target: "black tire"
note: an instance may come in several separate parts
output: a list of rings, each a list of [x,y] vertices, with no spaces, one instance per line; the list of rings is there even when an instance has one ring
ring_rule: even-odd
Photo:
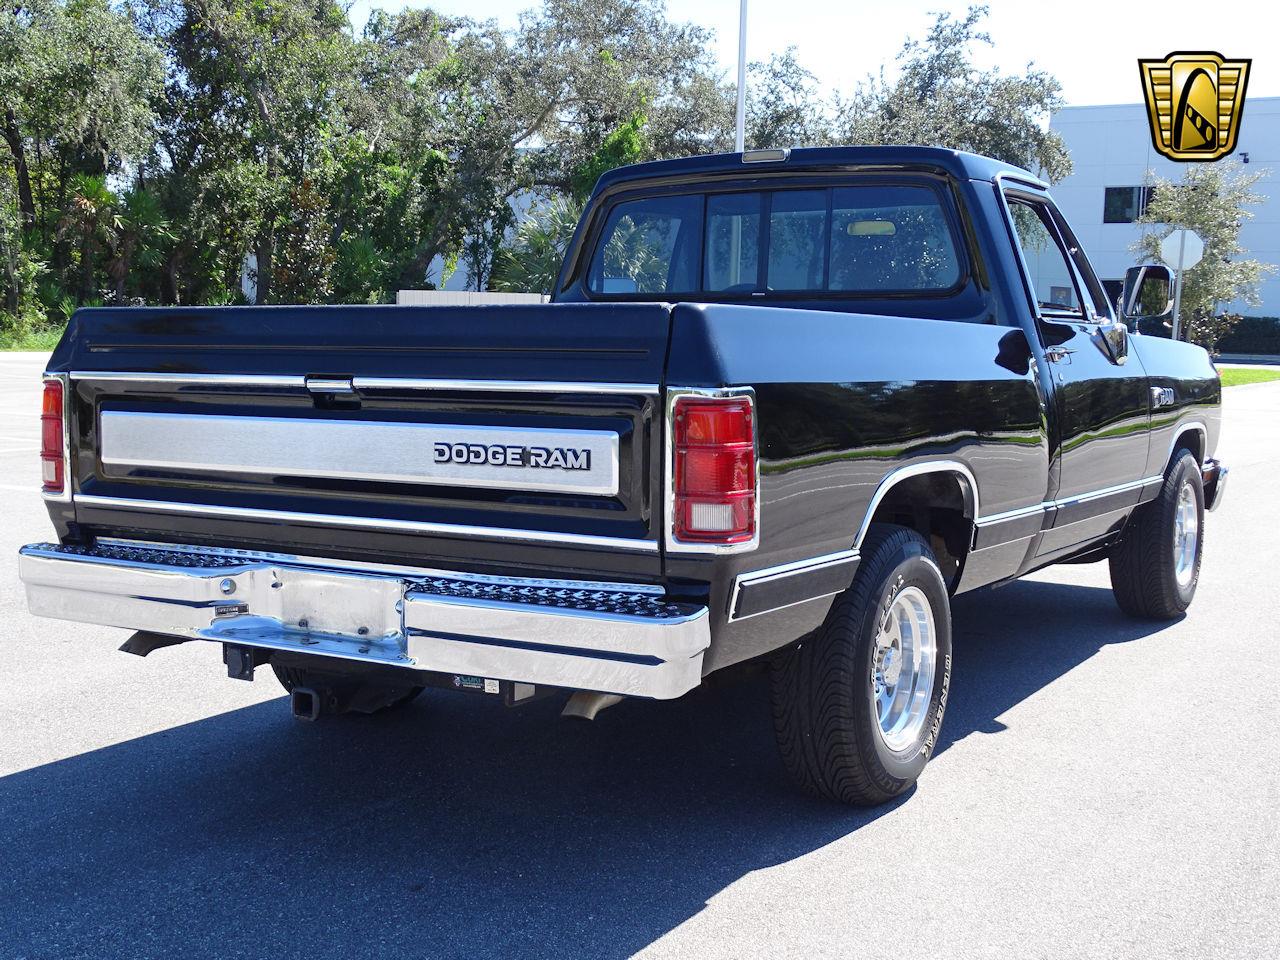
[[[278,680],[287,692],[291,693],[295,686],[313,688],[321,698],[323,711],[330,714],[357,713],[370,714],[379,713],[403,707],[418,697],[425,688],[421,686],[390,686],[366,683],[297,667],[283,666],[272,663],[272,668]]]
[[[862,559],[853,584],[836,601],[822,627],[774,662],[772,669],[772,699],[775,730],[784,766],[801,787],[817,796],[859,806],[876,806],[906,792],[921,774],[935,746],[945,709],[951,667],[951,624],[948,591],[936,561],[926,541],[914,531],[897,526],[873,525],[862,543]],[[919,734],[902,749],[891,749],[882,734],[872,685],[877,663],[877,636],[897,597],[912,586],[927,599],[933,619],[936,655],[933,681]]]
[[[1204,501],[1203,482],[1199,464],[1189,451],[1181,449],[1174,456],[1159,495],[1136,510],[1127,525],[1120,542],[1109,558],[1110,576],[1116,602],[1127,615],[1142,619],[1167,620],[1181,616],[1191,603],[1197,588],[1204,542]],[[1189,487],[1195,504],[1196,540],[1189,578],[1179,579],[1174,552],[1179,504],[1183,489]]]

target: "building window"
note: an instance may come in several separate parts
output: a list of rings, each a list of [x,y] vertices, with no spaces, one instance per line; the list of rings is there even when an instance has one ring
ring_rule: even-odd
[[[1142,217],[1154,193],[1154,188],[1145,186],[1131,186],[1129,187],[1106,187],[1104,195],[1104,223],[1134,223]]]

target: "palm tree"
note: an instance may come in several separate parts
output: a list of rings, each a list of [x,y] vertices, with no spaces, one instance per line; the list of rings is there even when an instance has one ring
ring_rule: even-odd
[[[78,251],[80,264],[80,279],[77,301],[82,304],[91,298],[95,287],[94,280],[99,256],[113,249],[121,223],[118,207],[118,198],[106,187],[105,177],[80,174],[73,178],[71,200],[58,225],[57,231],[60,238],[70,241]]]
[[[580,207],[565,198],[557,198],[531,210],[518,226],[513,244],[499,253],[491,286],[496,290],[506,292],[550,292],[556,280],[565,251],[573,236],[580,213]]]
[[[123,211],[117,216],[118,226],[113,255],[106,265],[106,270],[112,281],[116,300],[122,303],[126,297],[126,285],[135,267],[154,269],[164,262],[164,247],[175,239],[158,197],[144,187],[139,186],[129,191],[124,198]]]

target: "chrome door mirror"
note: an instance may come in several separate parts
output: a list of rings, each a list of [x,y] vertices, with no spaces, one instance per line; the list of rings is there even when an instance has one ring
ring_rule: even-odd
[[[1166,266],[1155,264],[1130,267],[1126,272],[1119,313],[1136,332],[1171,337],[1172,292],[1172,275]]]

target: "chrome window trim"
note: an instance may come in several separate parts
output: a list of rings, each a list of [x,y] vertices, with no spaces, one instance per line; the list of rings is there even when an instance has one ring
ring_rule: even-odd
[[[1061,213],[1048,192],[1049,185],[1032,177],[1026,178],[1001,172],[993,178],[1011,242],[1021,267],[1024,285],[1033,318],[1046,319],[1035,292],[1030,270],[1022,250],[1003,184],[1008,181],[1016,185],[1031,186],[1044,194],[1038,200],[1049,206],[1061,217]],[[1068,322],[1092,323],[1096,325],[1100,322],[1096,314],[1089,306],[1092,300],[1087,288],[1077,266],[1067,252],[1065,239],[1054,223],[1053,238],[1057,243],[1066,263],[1080,304],[1079,317],[1067,318]]]
[[[353,377],[350,382],[355,389],[435,391],[565,393],[578,393],[608,395],[656,395],[660,393],[660,385],[650,383],[478,380],[378,377]],[[74,371],[69,374],[71,379],[95,382],[154,383],[185,385],[200,385],[308,388],[305,376],[203,373],[119,372]]]
[[[338,526],[356,529],[383,530],[492,540],[597,547],[630,552],[657,553],[659,548],[657,541],[532,530],[352,516],[336,514],[318,514],[302,512],[77,494],[74,498],[75,503],[91,507],[175,514],[186,514],[299,523],[322,526]]]
[[[559,588],[581,590],[606,590],[660,596],[667,592],[661,585],[607,581],[590,581],[483,574],[448,569],[371,561],[361,561],[218,546],[214,547],[109,537],[102,537],[96,540],[98,544],[144,550],[151,549],[198,555],[213,553],[233,556],[246,562],[282,563],[336,570],[416,577],[437,577],[484,584],[515,584],[521,586]]]
[[[800,604],[835,595],[842,591],[833,591],[743,616],[735,615],[742,586],[781,579],[860,559],[860,552],[856,549],[850,549],[807,559],[761,569],[736,575],[731,591],[728,605],[727,622],[733,623],[796,606]]]
[[[1048,191],[1050,186],[1047,182],[1036,177],[1028,172],[1011,170],[1003,170],[996,173],[993,178],[993,182],[999,185],[1006,181],[1017,183],[1043,191]]]
[[[962,490],[970,520],[976,523],[980,512],[980,504],[977,480],[968,466],[957,460],[932,460],[907,465],[893,470],[882,479],[873,494],[855,538],[853,549],[860,549],[877,508],[893,487],[903,480],[932,473],[949,473],[958,475],[962,481]]]
[[[690,387],[667,387],[664,422],[665,433],[664,452],[666,462],[664,466],[664,541],[667,552],[718,555],[730,555],[756,550],[760,542],[761,490],[761,461],[759,447],[759,425],[757,419],[754,388],[747,386],[712,388]],[[753,535],[750,540],[731,544],[721,544],[679,541],[674,532],[674,486],[675,482],[674,431],[674,411],[677,400],[687,397],[708,398],[745,398],[751,406],[755,449],[755,486]]]
[[[43,460],[41,460],[41,475],[40,494],[45,502],[70,503],[73,497],[72,462],[70,451],[70,420],[72,395],[69,380],[66,374],[45,372],[42,376],[42,384],[50,382],[59,382],[62,389],[61,414],[63,474],[63,485],[60,493],[46,493],[43,488]],[[43,426],[41,425],[40,449],[43,450]]]

